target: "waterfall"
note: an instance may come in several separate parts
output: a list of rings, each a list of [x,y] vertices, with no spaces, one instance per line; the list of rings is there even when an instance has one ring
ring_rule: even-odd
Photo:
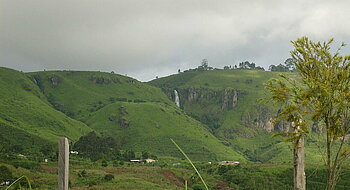
[[[177,90],[174,90],[175,100],[175,104],[179,107],[180,107],[180,103],[179,96]]]

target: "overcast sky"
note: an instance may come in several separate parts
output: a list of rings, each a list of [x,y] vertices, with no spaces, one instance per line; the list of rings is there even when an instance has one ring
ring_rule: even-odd
[[[59,0],[55,1],[47,0],[0,0],[0,65],[24,71],[53,70],[88,70],[113,71],[120,74],[131,76],[141,81],[145,81],[175,73],[179,70],[197,67],[204,58],[208,59],[210,66],[221,68],[226,65],[234,65],[246,60],[268,68],[269,65],[282,63],[287,59],[292,48],[290,41],[306,35],[313,40],[322,41],[334,37],[337,43],[344,42],[350,44],[350,1],[344,0],[331,1],[295,0],[291,1],[277,0],[211,0],[109,0]],[[350,47],[343,49],[343,54],[349,54]]]

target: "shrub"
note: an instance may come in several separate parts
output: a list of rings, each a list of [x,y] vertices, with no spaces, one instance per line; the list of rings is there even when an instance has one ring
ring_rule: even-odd
[[[82,170],[82,171],[78,173],[78,177],[86,177],[87,175],[87,174],[86,170]]]
[[[101,166],[106,167],[108,166],[108,164],[106,160],[103,160]]]
[[[12,177],[12,172],[5,166],[0,166],[0,183],[4,181],[8,181],[12,180],[13,176]]]
[[[106,181],[110,181],[114,179],[114,175],[110,174],[106,174],[104,177],[105,182]]]
[[[194,184],[192,187],[193,190],[204,190],[204,188],[202,184]]]

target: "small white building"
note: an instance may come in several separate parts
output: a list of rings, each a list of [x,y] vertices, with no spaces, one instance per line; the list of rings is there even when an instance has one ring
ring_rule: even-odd
[[[79,154],[78,151],[70,151],[70,154],[73,154],[78,155]]]
[[[19,154],[17,155],[18,157],[27,158],[26,156],[22,154]]]
[[[153,159],[148,158],[148,159],[143,160],[147,163],[153,163],[158,161]]]
[[[236,165],[240,163],[241,162],[235,161],[221,161],[217,163],[220,165]]]
[[[2,182],[1,181],[0,186],[9,186],[10,185],[10,181],[4,181],[6,182]]]
[[[143,161],[141,160],[130,160],[130,162],[135,163],[143,163]]]

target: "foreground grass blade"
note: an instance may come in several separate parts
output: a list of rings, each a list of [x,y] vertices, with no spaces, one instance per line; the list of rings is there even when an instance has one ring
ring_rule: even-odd
[[[209,190],[204,180],[197,169],[189,158],[185,153],[177,144],[173,139],[170,139],[179,150],[185,157],[189,162],[192,166],[200,178],[206,189],[207,190]]]
[[[5,190],[7,190],[12,186],[17,183],[17,182],[23,178],[25,178],[28,184],[29,188],[29,190],[32,190],[31,183],[28,177],[26,176],[21,176],[21,177],[15,180],[12,184],[8,186]]]

